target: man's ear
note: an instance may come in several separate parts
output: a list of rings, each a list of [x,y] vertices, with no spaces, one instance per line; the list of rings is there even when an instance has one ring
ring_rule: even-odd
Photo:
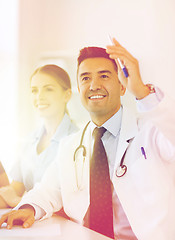
[[[67,89],[64,94],[64,99],[66,104],[68,101],[69,101],[72,95],[72,93],[71,89]]]
[[[78,92],[80,92],[79,84],[78,79],[78,72],[77,75],[77,84]]]
[[[120,96],[124,96],[125,92],[126,92],[126,88],[120,83]]]
[[[77,85],[78,91],[80,94],[80,90],[78,82]]]

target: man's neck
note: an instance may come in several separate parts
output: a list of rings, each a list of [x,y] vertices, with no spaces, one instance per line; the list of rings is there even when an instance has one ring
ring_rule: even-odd
[[[120,108],[119,106],[119,109],[117,107],[116,112],[115,110],[112,114],[106,115],[103,114],[103,115],[91,113],[90,114],[91,119],[93,123],[100,127],[101,126],[113,116],[116,114]]]

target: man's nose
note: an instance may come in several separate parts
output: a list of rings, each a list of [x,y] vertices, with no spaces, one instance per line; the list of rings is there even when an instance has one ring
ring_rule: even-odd
[[[101,89],[101,84],[100,80],[96,77],[95,77],[93,78],[92,79],[90,85],[90,90],[96,90]]]

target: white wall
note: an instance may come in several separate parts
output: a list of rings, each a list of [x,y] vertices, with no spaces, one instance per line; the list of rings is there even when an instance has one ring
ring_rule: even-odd
[[[35,120],[26,126],[29,112],[33,114],[30,108],[30,104],[26,99],[26,94],[28,87],[26,82],[32,70],[32,67],[41,56],[51,55],[59,57],[70,52],[73,62],[68,68],[72,80],[76,85],[76,57],[79,49],[85,46],[96,45],[105,47],[108,42],[107,34],[109,33],[117,38],[120,43],[124,46],[139,60],[142,77],[144,82],[151,82],[159,86],[174,98],[174,84],[175,49],[174,45],[175,39],[175,0],[121,0],[62,0],[29,0],[31,1],[20,0],[20,86],[21,90],[20,99],[20,109],[24,109],[20,114],[20,120],[21,134],[24,134],[33,127]],[[71,112],[76,119],[77,113],[77,109],[73,108],[74,102],[79,102],[78,98],[75,94],[71,106]],[[82,107],[81,112],[84,111],[83,116],[87,114]],[[26,109],[26,102],[29,107]],[[21,124],[25,121],[25,125]]]
[[[10,165],[10,161],[14,158],[16,148],[17,130],[17,118],[16,114],[17,94],[17,76],[18,60],[17,56],[18,52],[18,0],[0,0],[0,31],[1,35],[0,40],[0,160],[8,171]]]

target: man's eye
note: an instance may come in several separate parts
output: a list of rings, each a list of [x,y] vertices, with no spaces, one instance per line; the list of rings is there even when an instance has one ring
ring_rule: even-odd
[[[89,77],[84,77],[83,76],[82,81],[86,81],[90,79]]]
[[[109,76],[104,74],[100,76],[102,77],[100,78],[109,78]]]

